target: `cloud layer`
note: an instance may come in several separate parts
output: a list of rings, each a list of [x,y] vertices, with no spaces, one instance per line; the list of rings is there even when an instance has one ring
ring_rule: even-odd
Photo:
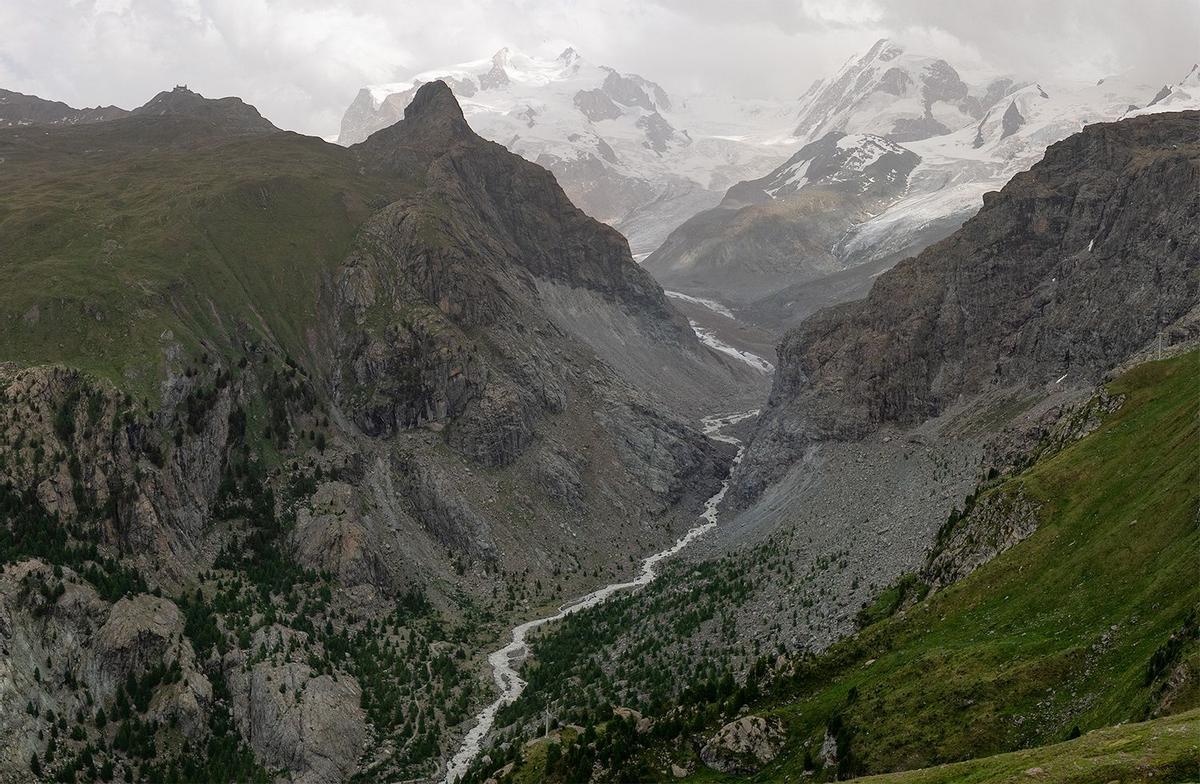
[[[181,81],[208,96],[241,95],[280,126],[321,135],[335,133],[343,110],[362,84],[400,79],[418,70],[487,56],[504,45],[550,55],[570,43],[590,60],[655,79],[674,91],[791,98],[881,36],[893,36],[946,57],[963,71],[1003,71],[1033,78],[1093,78],[1133,69],[1152,83],[1177,80],[1200,55],[1200,4],[1192,0],[1007,0],[1003,3],[953,0],[616,0],[219,0],[8,0],[0,5],[0,86],[80,105],[108,104],[132,107]]]

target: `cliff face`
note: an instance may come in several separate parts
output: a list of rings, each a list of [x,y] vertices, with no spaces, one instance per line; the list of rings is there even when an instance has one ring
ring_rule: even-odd
[[[439,80],[422,86],[405,112],[405,119],[376,133],[352,149],[370,169],[391,173],[424,172],[424,183],[436,203],[437,214],[428,216],[478,237],[487,237],[489,255],[503,255],[509,274],[524,274],[591,290],[637,315],[661,334],[669,334],[684,347],[693,347],[697,341],[681,316],[672,309],[651,276],[631,260],[627,243],[618,231],[591,218],[572,204],[549,172],[476,135],[466,123],[449,87]],[[459,245],[460,252],[470,247]]]
[[[338,387],[374,409],[388,397],[402,398],[401,411],[373,411],[360,422],[369,433],[391,428],[386,419],[410,425],[447,415],[473,414],[452,437],[486,429],[479,453],[492,462],[510,462],[527,436],[535,409],[561,411],[569,384],[551,359],[589,348],[623,380],[652,393],[665,407],[694,414],[742,386],[753,388],[763,383],[753,372],[705,349],[650,275],[632,261],[624,237],[574,207],[548,172],[473,134],[445,83],[433,81],[419,89],[402,122],[378,132],[352,150],[369,170],[420,179],[422,190],[373,216],[335,281],[329,300],[345,342],[332,353],[350,363],[337,376],[357,383]]]
[[[736,479],[737,494],[745,503],[785,471],[806,445],[825,440],[857,439],[886,424],[909,428],[992,390],[1090,384],[1162,333],[1165,346],[1193,335],[1195,322],[1187,317],[1200,299],[1200,208],[1195,197],[1200,185],[1200,115],[1194,112],[1096,125],[1051,147],[1043,161],[985,200],[985,207],[953,236],[880,276],[867,299],[820,312],[784,338],[779,348],[780,365],[766,412]]]

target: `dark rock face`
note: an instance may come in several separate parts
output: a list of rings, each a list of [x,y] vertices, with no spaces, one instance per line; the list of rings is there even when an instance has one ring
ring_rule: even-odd
[[[601,89],[616,102],[626,106],[637,106],[649,111],[655,111],[660,108],[670,109],[669,97],[659,85],[635,75],[625,76],[614,70],[610,69]]]
[[[646,140],[642,144],[660,154],[666,151],[669,143],[676,137],[675,129],[656,111],[637,120],[637,126],[645,132]]]
[[[743,502],[754,497],[786,470],[808,443],[831,439],[857,439],[884,424],[913,426],[993,389],[1035,389],[1064,380],[1069,384],[1089,385],[1161,332],[1168,342],[1182,338],[1171,327],[1200,302],[1200,206],[1194,197],[1200,185],[1200,114],[1190,112],[1095,125],[1049,148],[1044,160],[986,199],[983,209],[954,235],[881,276],[866,299],[821,312],[787,335],[779,348],[780,365],[766,413],[735,479],[734,491]]]
[[[899,118],[894,122],[891,130],[887,135],[889,139],[901,143],[921,140],[949,133],[950,129],[930,115],[918,118]]]
[[[153,460],[156,423],[141,419],[109,434],[88,425],[97,410],[112,417],[121,409],[121,397],[111,384],[96,381],[80,371],[59,366],[39,366],[22,369],[4,368],[0,375],[0,390],[7,402],[8,428],[37,434],[46,447],[78,458],[78,478],[54,463],[35,465],[19,456],[23,447],[14,439],[0,448],[0,481],[19,488],[36,488],[36,496],[46,511],[68,521],[84,515],[83,505],[116,509],[115,519],[104,528],[105,542],[136,554],[142,565],[168,583],[189,569],[195,556],[195,544],[211,512],[230,435],[229,416],[239,391],[227,386],[215,394],[207,411],[196,419],[193,433],[164,459]],[[192,378],[173,376],[164,383],[164,396],[170,407],[185,400],[197,385]],[[69,429],[51,426],[56,418],[69,417],[74,425]],[[95,401],[83,406],[81,398]]]
[[[0,127],[10,127],[28,125],[73,125],[106,121],[127,115],[127,111],[118,107],[112,106],[76,109],[62,102],[46,100],[36,96],[0,89]]]
[[[937,60],[926,68],[922,82],[922,96],[927,108],[936,101],[954,102],[964,100],[968,94],[968,87],[961,79],[956,71],[950,64],[943,60]]]
[[[906,95],[908,91],[914,84],[913,80],[903,69],[897,68],[891,68],[885,72],[879,83],[879,89],[890,94],[898,96]]]
[[[1002,130],[1001,139],[1005,138],[1016,132],[1024,123],[1024,118],[1021,114],[1014,100],[1006,110],[1002,118]]]
[[[574,97],[574,104],[589,121],[595,122],[608,119],[614,119],[621,116],[621,110],[603,90],[597,88],[589,90],[580,90]]]
[[[572,207],[550,174],[470,131],[447,86],[436,81],[419,89],[401,122],[352,149],[368,168],[423,178],[426,189],[377,213],[363,230],[356,248],[338,273],[327,296],[335,395],[362,431],[378,438],[429,425],[440,427],[445,443],[471,461],[490,466],[509,466],[531,447],[545,417],[560,414],[583,395],[605,399],[606,430],[621,442],[629,465],[649,477],[662,509],[682,495],[677,484],[707,456],[708,448],[683,426],[645,404],[585,348],[592,326],[552,320],[548,294],[600,303],[606,320],[618,315],[634,325],[644,342],[699,353],[695,336],[646,272],[632,262],[622,236]],[[411,463],[402,473],[413,479],[419,514],[448,546],[489,549],[486,522],[442,508],[450,483]],[[659,432],[659,451],[641,449],[627,431]]]

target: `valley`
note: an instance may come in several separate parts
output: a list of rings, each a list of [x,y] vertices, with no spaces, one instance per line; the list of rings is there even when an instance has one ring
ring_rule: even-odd
[[[657,577],[656,566],[662,561],[676,555],[717,526],[720,505],[728,489],[728,476],[717,492],[707,500],[699,522],[669,547],[643,559],[636,577],[632,580],[608,584],[583,596],[560,605],[554,614],[520,624],[512,629],[512,642],[487,657],[500,696],[475,716],[475,723],[464,739],[462,747],[447,766],[446,782],[453,782],[461,778],[481,751],[498,711],[517,700],[528,685],[519,675],[517,669],[529,657],[528,635],[543,625],[561,620],[569,615],[597,606],[615,594],[647,585]],[[723,433],[723,429],[756,416],[758,411],[705,417],[703,425],[704,433],[712,439],[739,447],[730,467],[735,466],[742,456],[741,440]]]
[[[1160,88],[1123,73],[1095,81],[1019,78],[883,37],[790,99],[721,96],[716,90],[679,89],[589,60],[569,46],[552,58],[506,46],[488,58],[429,68],[389,65],[344,110],[336,143],[286,129],[239,97],[210,98],[181,84],[128,111],[0,90],[0,587],[0,781],[523,784],[642,781],[1187,781],[1200,771],[1200,431],[1200,68]]]

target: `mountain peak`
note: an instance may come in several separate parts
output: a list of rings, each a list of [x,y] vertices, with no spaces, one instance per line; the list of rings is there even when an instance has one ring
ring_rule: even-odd
[[[876,60],[887,62],[895,58],[904,53],[904,48],[896,42],[888,38],[880,38],[876,42],[861,59],[860,62],[868,62]]]
[[[465,126],[465,119],[461,108],[450,87],[445,81],[438,79],[426,83],[420,86],[412,100],[405,110],[404,117],[406,123],[417,123],[421,124],[436,123],[448,124],[448,127],[461,123]]]
[[[355,147],[374,161],[373,165],[388,169],[420,168],[428,165],[429,161],[443,153],[458,141],[470,138],[473,134],[449,85],[443,80],[432,80],[421,85],[405,110],[403,120],[376,132]]]

